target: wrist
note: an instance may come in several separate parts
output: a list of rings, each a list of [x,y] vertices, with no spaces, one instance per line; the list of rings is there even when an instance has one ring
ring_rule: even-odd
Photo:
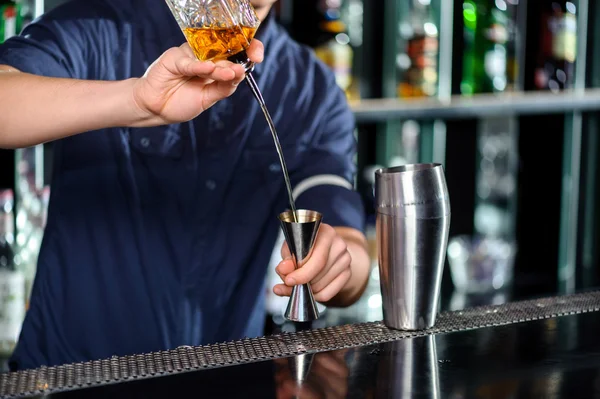
[[[128,127],[146,127],[159,125],[164,122],[161,118],[147,109],[143,104],[138,93],[140,89],[140,78],[131,78],[122,82],[127,86],[127,91],[128,95],[125,98],[126,103],[124,105],[121,112],[124,112],[124,125]]]

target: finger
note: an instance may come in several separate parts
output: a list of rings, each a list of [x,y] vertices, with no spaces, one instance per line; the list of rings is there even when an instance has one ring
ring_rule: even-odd
[[[281,255],[282,259],[285,259],[291,256],[291,253],[287,244],[287,242],[284,242],[281,249]]]
[[[346,269],[340,274],[325,288],[314,296],[316,300],[320,302],[325,303],[329,301],[333,298],[340,292],[350,279],[352,274],[351,269]]]
[[[315,282],[311,282],[311,286],[314,294],[318,293],[322,291],[328,287],[336,278],[346,270],[350,269],[351,261],[351,255],[347,252],[329,269],[328,273],[319,280]]]
[[[225,60],[222,60],[215,63],[217,67],[221,67],[226,69],[230,69],[234,71],[235,75],[235,79],[231,79],[234,81],[241,82],[245,77],[245,71],[244,67],[240,64]]]
[[[167,69],[170,72],[176,75],[191,77],[197,76],[202,77],[209,77],[215,72],[216,66],[213,62],[202,62],[187,56],[182,52],[179,52],[172,61],[173,65],[171,66],[169,62],[165,60],[165,65]]]
[[[239,84],[240,67],[243,75],[243,67],[230,63],[229,65],[217,64],[210,61],[203,62],[189,57],[181,51],[180,52],[175,60],[175,73],[184,76],[205,78],[220,82],[230,82],[234,81],[235,85]]]
[[[276,268],[276,271],[279,275],[284,280],[286,276],[293,272],[295,269],[295,265],[293,260],[291,259],[284,259],[284,260],[280,262]]]
[[[220,66],[226,70],[232,69],[235,75],[232,81],[237,81],[234,83],[238,84],[244,79],[245,75],[244,69],[241,65],[237,64],[227,61],[219,61],[214,63],[218,69]],[[184,54],[195,61],[199,61],[189,44],[186,42],[179,47],[183,54]],[[226,75],[230,75],[228,71]],[[209,62],[208,60],[204,62]],[[228,78],[225,80],[229,80]]]
[[[283,283],[285,280],[285,275],[282,275],[277,269],[276,267],[275,271],[276,273],[280,278]]]
[[[344,239],[337,235],[332,244],[329,256],[327,265],[311,282],[313,285],[319,282],[324,276],[328,274],[332,266],[336,263],[347,253],[347,244]]]
[[[218,82],[227,82],[230,86],[237,78],[237,73],[236,68],[219,65],[215,64],[216,66],[214,71],[208,76],[204,76],[212,79]],[[234,84],[237,86],[237,83]]]
[[[287,297],[291,296],[292,291],[294,287],[289,287],[284,284],[278,284],[274,286],[273,291],[277,296],[283,297]]]
[[[261,63],[264,59],[264,47],[263,43],[259,40],[258,39],[255,39],[251,40],[250,45],[246,52],[250,60],[256,63]]]
[[[313,251],[307,262],[292,273],[286,277],[285,283],[289,286],[291,286],[308,283],[320,273],[323,268],[325,268],[328,262],[331,246],[336,235],[335,230],[329,225],[323,224],[319,229],[314,246]]]
[[[203,99],[202,104],[205,110],[213,105],[217,102],[226,98],[232,95],[235,91],[236,87],[227,82],[213,82],[213,83],[206,85],[202,93],[203,95]]]

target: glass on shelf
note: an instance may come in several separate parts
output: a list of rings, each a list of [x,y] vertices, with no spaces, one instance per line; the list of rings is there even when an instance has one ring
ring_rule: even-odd
[[[490,293],[508,288],[512,282],[514,262],[516,251],[516,243],[499,238],[461,235],[451,238],[448,244],[447,255],[453,284],[457,292],[463,293],[476,294]]]
[[[479,122],[477,139],[476,170],[476,197],[474,223],[476,233],[483,235],[509,237],[515,234],[516,203],[518,158],[518,148],[517,121],[513,118],[485,118]]]

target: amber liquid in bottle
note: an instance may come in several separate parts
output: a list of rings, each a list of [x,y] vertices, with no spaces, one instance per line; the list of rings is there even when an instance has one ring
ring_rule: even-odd
[[[235,62],[243,63],[248,61],[246,50],[254,36],[257,29],[243,26],[237,26],[229,28],[185,28],[184,33],[189,43],[197,58],[203,61],[211,61],[228,60]],[[257,84],[250,71],[248,71],[245,80],[259,104],[267,121],[279,158],[282,169],[290,206],[295,221],[297,222],[296,209],[291,186],[289,175],[276,129],[261,92]]]

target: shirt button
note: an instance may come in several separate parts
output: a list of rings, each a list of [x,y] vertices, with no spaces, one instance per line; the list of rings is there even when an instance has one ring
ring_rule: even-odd
[[[150,139],[146,137],[145,137],[140,140],[140,145],[141,143],[142,147],[147,148],[150,144]]]
[[[213,180],[207,180],[206,183],[206,187],[210,190],[212,191],[213,190],[216,188],[216,182]]]

